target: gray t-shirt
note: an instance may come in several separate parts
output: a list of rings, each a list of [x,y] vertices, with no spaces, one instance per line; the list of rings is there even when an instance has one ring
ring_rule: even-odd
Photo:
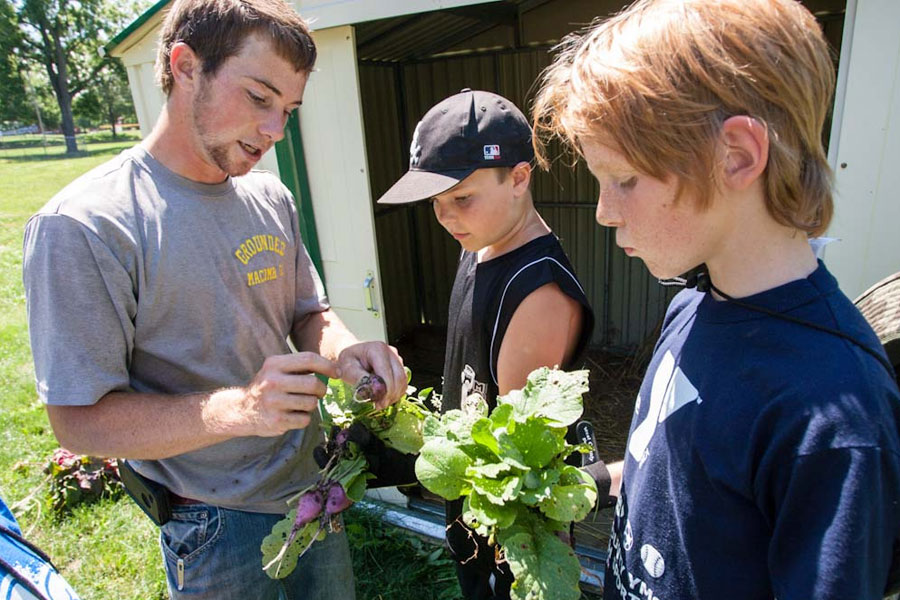
[[[258,171],[214,185],[195,183],[170,171],[138,146],[76,179],[29,220],[25,232],[23,271],[38,393],[43,402],[55,405],[92,405],[111,391],[129,391],[175,395],[248,385],[267,356],[291,352],[287,338],[308,314],[329,309],[323,288],[300,238],[296,210],[291,194],[273,174]],[[286,512],[286,500],[315,477],[317,468],[310,455],[319,438],[317,419],[307,428],[277,437],[238,438],[164,460],[134,462],[138,471],[180,495],[229,508],[274,513]]]

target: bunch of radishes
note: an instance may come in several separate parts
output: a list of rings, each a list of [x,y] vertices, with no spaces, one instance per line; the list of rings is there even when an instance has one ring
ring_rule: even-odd
[[[320,403],[324,427],[329,428],[326,445],[316,449],[326,458],[318,463],[325,463],[315,484],[303,490],[296,497],[296,513],[288,516],[273,527],[272,533],[263,541],[263,568],[273,578],[286,577],[293,569],[298,559],[319,539],[329,531],[341,530],[340,513],[364,495],[367,480],[373,477],[368,471],[369,465],[360,448],[351,440],[350,428],[355,424],[362,426],[390,446],[408,453],[416,453],[421,446],[422,426],[427,409],[424,404],[424,397],[432,390],[425,390],[416,398],[403,397],[396,404],[384,409],[378,409],[375,404],[386,395],[386,383],[376,375],[369,375],[362,378],[354,389],[339,380],[329,380],[327,393]],[[297,548],[290,548],[296,542]]]
[[[327,527],[332,531],[340,530],[340,521],[334,517],[353,504],[340,481],[333,477],[341,462],[342,457],[348,449],[348,429],[341,429],[327,441],[331,457],[314,487],[301,493],[297,503],[296,514],[289,534],[280,551],[263,569],[267,571],[278,562],[274,577],[279,577],[282,559],[300,531],[318,519],[318,527],[303,550],[299,553],[298,560]]]

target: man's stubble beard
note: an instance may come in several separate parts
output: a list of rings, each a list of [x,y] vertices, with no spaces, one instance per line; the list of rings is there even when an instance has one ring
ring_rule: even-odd
[[[252,165],[239,170],[232,162],[229,157],[230,144],[224,143],[217,143],[212,140],[208,132],[207,117],[215,113],[208,107],[209,91],[208,83],[201,79],[199,92],[192,102],[193,118],[193,125],[201,150],[216,167],[230,176],[234,177],[244,175],[251,169]]]

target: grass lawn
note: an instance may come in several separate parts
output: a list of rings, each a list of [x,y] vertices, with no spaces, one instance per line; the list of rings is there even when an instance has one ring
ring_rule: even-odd
[[[0,389],[4,390],[0,398],[0,493],[13,510],[28,538],[48,553],[78,593],[85,599],[153,599],[166,597],[164,580],[154,526],[129,500],[109,501],[76,509],[71,516],[57,521],[48,511],[46,477],[42,470],[57,443],[50,429],[44,408],[36,399],[21,277],[23,227],[27,219],[55,193],[80,174],[107,160],[134,142],[88,145],[80,157],[65,158],[62,145],[42,148],[0,150]]]
[[[0,390],[0,494],[12,508],[28,538],[49,554],[71,585],[86,600],[149,600],[167,597],[157,541],[158,531],[129,499],[109,500],[76,508],[71,515],[59,520],[48,512],[46,477],[42,470],[56,445],[43,406],[36,400],[21,277],[23,228],[28,218],[61,188],[82,173],[103,162],[135,142],[84,144],[81,156],[70,158],[63,154],[63,146],[0,148]],[[449,600],[459,596],[453,568],[445,553],[404,532],[383,525],[378,517],[353,509],[347,514],[347,528],[351,540],[359,600]]]

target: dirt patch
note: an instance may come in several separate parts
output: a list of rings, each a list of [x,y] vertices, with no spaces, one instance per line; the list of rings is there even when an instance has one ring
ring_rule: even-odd
[[[587,352],[586,365],[590,372],[590,390],[585,399],[585,418],[593,423],[597,439],[598,451],[602,460],[609,462],[621,460],[624,455],[626,440],[630,426],[636,398],[640,387],[643,369],[634,355],[623,355],[597,350]]]

